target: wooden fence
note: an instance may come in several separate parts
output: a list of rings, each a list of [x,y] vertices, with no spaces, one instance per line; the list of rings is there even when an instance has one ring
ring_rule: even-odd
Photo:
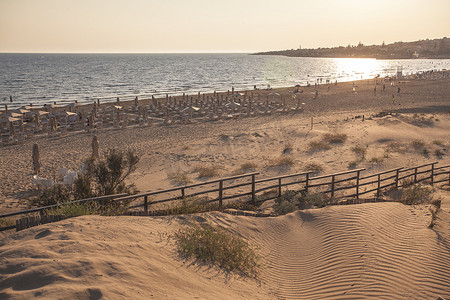
[[[62,205],[92,201],[101,202],[107,200],[118,202],[126,201],[130,203],[128,207],[130,214],[148,215],[161,213],[158,209],[161,204],[178,201],[190,197],[201,197],[210,203],[216,203],[220,209],[224,207],[224,203],[237,198],[255,205],[262,202],[280,197],[285,189],[289,189],[311,193],[320,193],[327,196],[330,204],[346,204],[380,200],[382,192],[389,188],[396,189],[400,186],[425,181],[430,184],[446,182],[450,185],[450,165],[437,166],[437,161],[409,168],[397,168],[373,174],[363,176],[364,169],[357,169],[315,177],[313,172],[305,172],[256,180],[259,173],[252,173],[218,179],[174,188],[131,195],[123,194],[106,196],[79,200],[61,204]],[[27,215],[38,212],[42,212],[60,206],[54,205],[0,215],[0,219],[20,215]],[[23,226],[22,221],[16,220],[16,225],[0,227],[0,231],[10,229],[20,230]],[[28,224],[39,224],[40,221],[34,219]],[[366,196],[372,193],[372,197]]]

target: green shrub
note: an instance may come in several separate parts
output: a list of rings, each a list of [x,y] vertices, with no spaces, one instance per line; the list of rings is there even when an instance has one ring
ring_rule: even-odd
[[[248,276],[256,277],[258,265],[258,257],[254,251],[245,240],[222,229],[217,227],[213,227],[209,225],[201,226],[186,227],[179,230],[175,235],[177,247],[180,254],[188,258],[194,258],[204,263],[211,263],[230,271],[237,271]]]
[[[207,198],[191,197],[184,197],[184,198],[172,202],[170,205],[166,206],[164,210],[166,211],[168,215],[191,214],[195,213],[199,213],[213,210],[217,205],[206,202]]]
[[[45,206],[52,205],[60,203],[68,202],[73,200],[72,193],[72,188],[69,186],[61,184],[57,184],[51,187],[43,189],[37,197],[33,200],[33,204],[40,206]]]
[[[430,194],[431,194],[432,190],[430,187],[423,186],[423,185],[416,184],[412,186],[402,190],[402,194],[400,200],[403,204],[411,205],[415,204],[419,204],[423,203],[428,202]]]
[[[98,214],[100,213],[99,206],[97,203],[93,202],[87,202],[83,203],[74,203],[65,205],[61,205],[56,208],[46,211],[47,214],[52,215],[64,215],[68,217],[73,217],[85,215],[91,215]]]
[[[286,214],[299,209],[303,209],[313,207],[321,207],[326,206],[325,196],[321,193],[310,193],[287,190],[279,197],[275,200],[274,211],[278,214]]]

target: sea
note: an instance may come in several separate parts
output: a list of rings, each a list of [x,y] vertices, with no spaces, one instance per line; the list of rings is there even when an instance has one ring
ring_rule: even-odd
[[[113,101],[117,98],[129,98],[137,96],[143,98],[154,97],[163,97],[167,94],[171,95],[192,94],[217,91],[238,90],[250,90],[254,88],[301,86],[318,81],[324,83],[328,80],[341,82],[395,75],[400,69],[404,75],[425,71],[450,69],[450,59],[424,59],[386,60],[347,58],[299,58],[293,57],[240,54],[86,54],[28,54],[0,53],[0,104],[6,104],[12,109],[31,104],[38,106],[51,103],[66,104],[77,102],[83,104],[102,98],[102,102]]]

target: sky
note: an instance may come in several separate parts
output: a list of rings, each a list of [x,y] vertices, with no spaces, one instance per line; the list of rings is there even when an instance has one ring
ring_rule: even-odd
[[[252,52],[304,48],[311,48],[356,45],[360,42],[366,45],[386,43],[415,41],[420,39],[450,37],[450,0],[287,0],[132,0],[0,0],[0,52],[59,53],[211,53]]]

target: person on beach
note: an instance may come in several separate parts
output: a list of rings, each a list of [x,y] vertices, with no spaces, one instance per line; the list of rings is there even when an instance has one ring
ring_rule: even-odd
[[[392,101],[394,105],[395,103],[395,96],[396,95],[392,94]]]
[[[374,88],[374,96],[376,96],[376,85]]]
[[[398,91],[396,92],[400,93],[400,89],[401,91],[400,87],[398,87]]]

